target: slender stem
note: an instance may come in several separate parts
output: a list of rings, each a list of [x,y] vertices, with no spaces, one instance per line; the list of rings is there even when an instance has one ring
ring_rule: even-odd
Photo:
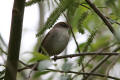
[[[117,80],[120,80],[120,78],[112,77],[113,76],[108,76],[101,74],[93,73],[81,72],[69,71],[65,72],[67,71],[58,70],[50,69],[45,69],[47,70],[55,72],[66,73],[73,73],[79,75],[90,75],[102,77],[105,77]]]
[[[115,32],[111,24],[108,20],[99,10],[90,0],[85,0],[88,4],[96,13],[103,21],[107,26],[111,32],[115,35]]]
[[[73,54],[61,56],[57,56],[51,59],[56,60],[65,58],[69,58],[82,56],[88,56],[91,55],[89,56],[102,55],[109,55],[110,56],[115,55],[119,55],[120,53],[112,52],[103,52],[105,53],[97,52],[87,52],[89,53],[82,52],[84,53],[77,54]]]

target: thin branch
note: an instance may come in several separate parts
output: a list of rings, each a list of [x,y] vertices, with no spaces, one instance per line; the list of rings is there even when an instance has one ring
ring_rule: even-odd
[[[109,55],[110,56],[115,55],[119,55],[120,53],[112,52],[103,52],[105,53],[97,52],[87,52],[89,53],[82,52],[84,53],[77,54],[73,54],[62,56],[57,56],[51,59],[53,59],[54,60],[66,58],[71,58],[81,56],[86,56],[91,55],[89,56],[100,55]]]
[[[72,33],[73,38],[75,42],[76,43],[77,49],[80,55],[81,53],[79,48],[79,46],[78,44],[72,28],[70,24],[71,33]],[[81,64],[82,65],[82,71],[85,72],[83,61]],[[67,16],[66,19],[68,23],[71,24],[69,23],[70,21],[68,20]],[[57,57],[54,57],[54,60],[56,60],[57,59]],[[83,75],[83,77],[86,77]],[[64,15],[65,16],[65,15]],[[55,58],[56,58],[56,59]]]
[[[7,45],[4,40],[2,36],[1,35],[0,33],[0,39],[4,46],[7,48]]]
[[[88,4],[96,13],[103,21],[107,26],[111,32],[115,35],[115,32],[111,24],[108,20],[99,10],[90,0],[85,0]]]
[[[98,15],[100,15],[101,16],[101,12],[100,11],[98,12],[98,11],[97,11],[98,9],[97,8],[106,8],[106,7],[91,7],[90,9],[89,7],[85,6],[84,4],[80,4],[82,6],[88,9],[91,10],[91,8],[95,11],[96,10],[97,11],[96,13],[98,12]],[[113,20],[115,24],[115,23],[117,24],[120,25],[120,23],[114,20]],[[110,19],[109,17],[106,17],[106,19]],[[111,23],[109,22],[108,24]],[[91,2],[90,2],[91,3]],[[90,4],[89,5],[90,5]],[[95,10],[94,9],[95,9]],[[97,10],[96,9],[97,9]],[[100,13],[99,12],[100,12]],[[102,16],[103,16],[103,15]],[[104,16],[105,17],[105,16]],[[111,19],[112,20],[112,19]]]
[[[35,64],[28,65],[22,68],[18,69],[18,72],[20,72],[27,69],[30,69],[36,64],[38,63],[33,63]],[[36,70],[38,69],[33,69]]]
[[[116,38],[115,32],[111,24],[108,20],[97,8],[90,0],[85,0],[88,4],[96,13],[104,22],[112,33],[113,33],[113,34]],[[98,69],[105,61],[111,57],[110,54],[108,57],[107,55],[104,59],[99,62],[100,63],[96,65],[91,71],[92,72],[96,71],[96,69]],[[87,77],[82,80],[85,80],[90,76],[88,75]]]
[[[90,10],[92,9],[83,4],[79,4],[82,6]]]
[[[118,56],[114,59],[113,60],[112,62],[108,67],[106,71],[106,75],[109,75],[110,70],[112,69],[115,64],[116,64],[120,57],[120,55]]]
[[[75,42],[76,43],[77,49],[80,55],[81,52],[80,52],[79,46],[73,31],[72,26],[70,25],[70,20],[67,18],[67,16],[63,13],[64,16],[64,15],[69,25],[70,25],[70,30],[71,30],[72,35]],[[83,62],[81,64],[82,65],[82,71],[85,72],[85,70],[84,70],[84,65]],[[84,77],[84,74],[83,77]],[[55,57],[54,58],[55,58]],[[55,60],[55,59],[54,59]]]
[[[9,53],[5,52],[0,46],[0,51],[7,55]]]
[[[73,73],[79,75],[90,75],[102,77],[105,77],[113,79],[120,80],[120,78],[113,77],[111,76],[107,76],[102,74],[92,73],[81,72],[69,71],[65,72],[67,71],[58,70],[50,69],[45,69],[47,70],[55,72],[66,73]]]
[[[114,56],[112,55],[116,56],[120,54],[120,53],[114,53],[116,52],[110,53],[109,52],[103,53],[98,53],[92,52],[94,53],[86,53],[74,54],[62,56],[56,56],[53,58],[51,59],[54,60],[55,60],[67,58],[71,58],[81,56],[88,56],[91,55],[89,56],[100,55],[105,55]],[[25,69],[29,69],[33,67],[36,63],[34,64],[28,65],[20,69],[18,69],[19,72],[25,70]],[[37,70],[36,68],[35,70]]]
[[[77,49],[80,54],[80,49],[79,49],[79,46],[75,37],[74,32],[73,32],[72,26],[70,25],[70,21],[64,13],[62,13],[66,19],[66,20],[70,26],[70,28],[72,35],[77,47]],[[84,66],[82,62],[82,70],[84,72]],[[56,2],[58,6],[59,5],[58,2]],[[55,57],[54,57],[55,58]],[[54,59],[55,60],[55,59]]]
[[[40,63],[38,62],[35,64],[34,64],[31,70],[27,79],[27,80],[31,80],[30,79],[32,73],[38,65]]]
[[[23,64],[25,66],[29,66],[23,62],[20,60],[19,59],[19,63]]]
[[[62,13],[66,19],[66,20],[70,26],[70,29],[74,40],[76,44],[77,48],[77,49],[80,55],[80,51],[79,46],[78,44],[75,36],[71,25],[70,25],[70,21],[64,13]],[[82,62],[82,70],[84,73],[84,66]],[[56,1],[57,5],[59,5],[58,2],[57,3]],[[57,57],[53,57],[55,58]],[[55,60],[56,59],[54,59],[54,60]]]
[[[103,75],[104,74],[91,73],[81,72],[69,71],[56,70],[52,69],[45,69],[53,72],[68,73],[73,73],[79,75],[90,75],[102,77],[105,77],[113,79],[120,80],[120,79],[115,77]],[[30,67],[29,68],[30,70]]]
[[[63,14],[67,21],[70,26],[70,28],[72,35],[77,47],[79,54],[80,52],[79,46],[76,39],[72,28],[70,24],[70,21],[64,13]],[[58,2],[57,3],[56,1],[57,5],[59,5]]]

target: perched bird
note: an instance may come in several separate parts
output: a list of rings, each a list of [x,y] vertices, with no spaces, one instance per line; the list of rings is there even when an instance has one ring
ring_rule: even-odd
[[[63,22],[60,22],[54,25],[54,26],[48,33],[43,40],[39,49],[39,52],[50,56],[54,56],[60,54],[66,47],[68,43],[70,35],[69,33],[70,27],[67,23]]]

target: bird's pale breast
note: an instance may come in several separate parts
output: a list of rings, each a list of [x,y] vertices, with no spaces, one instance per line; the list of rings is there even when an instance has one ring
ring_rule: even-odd
[[[47,36],[47,37],[44,44],[42,46],[47,52],[49,56],[51,56],[56,55],[60,53],[64,50],[68,43],[69,39],[69,35],[68,30],[66,30],[63,28],[59,29],[55,28],[57,29],[53,31],[55,32],[53,32]]]

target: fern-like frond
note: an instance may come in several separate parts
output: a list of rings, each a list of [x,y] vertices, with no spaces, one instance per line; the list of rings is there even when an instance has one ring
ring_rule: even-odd
[[[95,28],[91,33],[91,34],[88,39],[83,49],[83,52],[87,52],[88,49],[94,38],[96,34],[98,29],[95,27]],[[83,60],[84,60],[84,56],[82,56],[78,59],[78,63],[80,66]]]
[[[78,23],[77,28],[80,33],[84,33],[83,27],[81,26],[83,26],[83,22],[84,22],[88,15],[88,14],[87,10],[86,12],[83,12],[79,20],[78,19]]]
[[[88,39],[87,42],[84,47],[83,52],[85,52],[89,49],[88,48],[92,42],[96,34],[98,29],[96,27],[91,33],[91,34]]]
[[[45,30],[51,27],[52,27],[52,26],[58,18],[62,12],[64,12],[70,5],[71,4],[72,4],[74,0],[61,0],[58,6],[51,14],[47,20],[46,24],[44,26],[37,35],[38,36],[42,34]]]

